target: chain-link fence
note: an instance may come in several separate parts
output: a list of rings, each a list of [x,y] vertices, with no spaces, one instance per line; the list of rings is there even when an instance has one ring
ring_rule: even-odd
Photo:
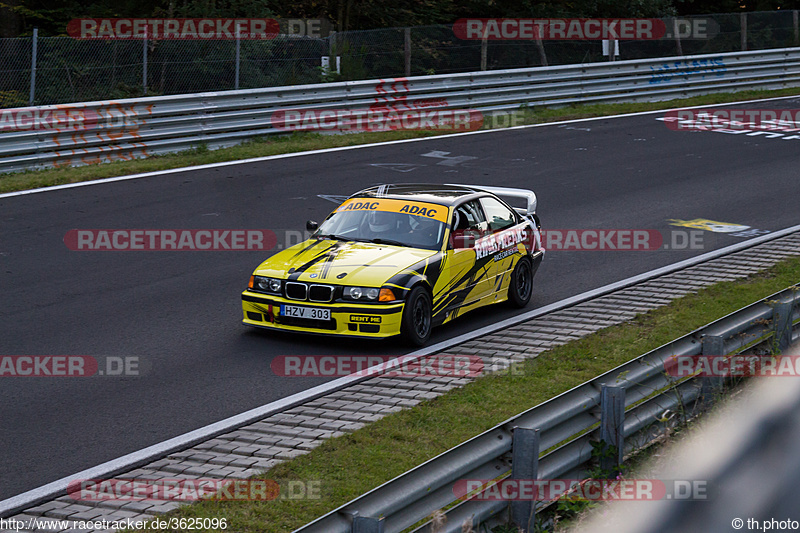
[[[463,40],[457,38],[450,24],[334,33],[328,39],[280,36],[269,41],[233,40],[79,40],[68,37],[52,37],[0,39],[0,108],[113,99],[150,95],[163,95],[305,84],[332,81],[368,79],[607,61],[601,41]],[[799,46],[797,10],[708,15],[681,18],[686,21],[708,20],[709,38],[619,41],[619,59],[634,59]],[[330,68],[321,67],[324,57],[330,57]],[[664,19],[667,29],[673,28],[673,19]]]

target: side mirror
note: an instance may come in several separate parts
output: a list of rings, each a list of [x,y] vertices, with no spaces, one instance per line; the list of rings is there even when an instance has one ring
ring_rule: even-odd
[[[306,223],[306,227],[307,231],[311,231],[312,232],[317,230],[319,226],[317,222],[310,220],[309,219]]]

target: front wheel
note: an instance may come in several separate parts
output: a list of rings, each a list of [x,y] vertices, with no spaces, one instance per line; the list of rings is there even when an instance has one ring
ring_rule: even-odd
[[[533,278],[533,274],[531,262],[528,258],[521,258],[512,274],[508,290],[508,299],[514,307],[523,308],[528,304],[532,296]]]
[[[417,346],[423,346],[429,339],[431,332],[431,320],[432,309],[431,298],[428,292],[421,286],[417,286],[411,292],[407,298],[403,313],[401,330],[404,337],[411,343]]]

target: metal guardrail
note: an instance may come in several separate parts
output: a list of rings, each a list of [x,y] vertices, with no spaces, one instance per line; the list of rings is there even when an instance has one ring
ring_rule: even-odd
[[[0,172],[102,163],[181,151],[204,145],[212,149],[234,145],[254,137],[283,132],[272,125],[273,112],[280,110],[412,110],[475,109],[485,113],[505,112],[525,106],[628,101],[665,100],[702,94],[750,89],[773,89],[800,86],[800,47],[771,50],[506,70],[309,85],[32,107],[0,110]]]
[[[771,339],[774,350],[785,350],[800,339],[800,290],[794,287],[775,294],[643,355],[500,424],[363,495],[299,529],[294,533],[399,533],[431,516],[435,511],[446,509],[447,521],[439,533],[459,533],[465,521],[477,525],[508,511],[516,524],[530,532],[528,521],[532,515],[533,502],[469,500],[459,502],[453,489],[458,480],[519,479],[584,479],[592,461],[592,443],[601,440],[616,446],[621,454],[636,450],[657,437],[669,422],[662,417],[666,411],[683,412],[689,417],[703,409],[707,401],[722,384],[722,378],[697,377],[685,378],[673,377],[665,369],[665,363],[674,356],[723,355],[737,353]],[[413,531],[428,531],[429,525],[424,524]]]
[[[648,473],[652,479],[673,480],[693,480],[710,489],[704,496],[697,499],[666,498],[654,501],[616,501],[603,505],[602,512],[591,513],[574,533],[681,533],[687,531],[701,531],[705,533],[727,533],[738,530],[798,529],[800,492],[797,482],[800,465],[799,443],[800,429],[800,386],[797,379],[762,379],[741,388],[735,398],[674,444]],[[800,352],[795,349],[791,355],[798,356]]]

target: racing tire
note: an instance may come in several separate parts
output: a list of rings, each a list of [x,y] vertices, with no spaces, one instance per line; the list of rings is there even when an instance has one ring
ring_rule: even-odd
[[[522,308],[526,307],[531,298],[533,290],[533,273],[531,261],[527,257],[520,259],[512,274],[508,290],[508,300],[515,308]]]
[[[413,345],[422,346],[427,342],[430,337],[432,326],[432,304],[431,297],[427,290],[421,286],[417,286],[412,290],[407,299],[404,308],[402,320],[401,331],[404,338]]]

